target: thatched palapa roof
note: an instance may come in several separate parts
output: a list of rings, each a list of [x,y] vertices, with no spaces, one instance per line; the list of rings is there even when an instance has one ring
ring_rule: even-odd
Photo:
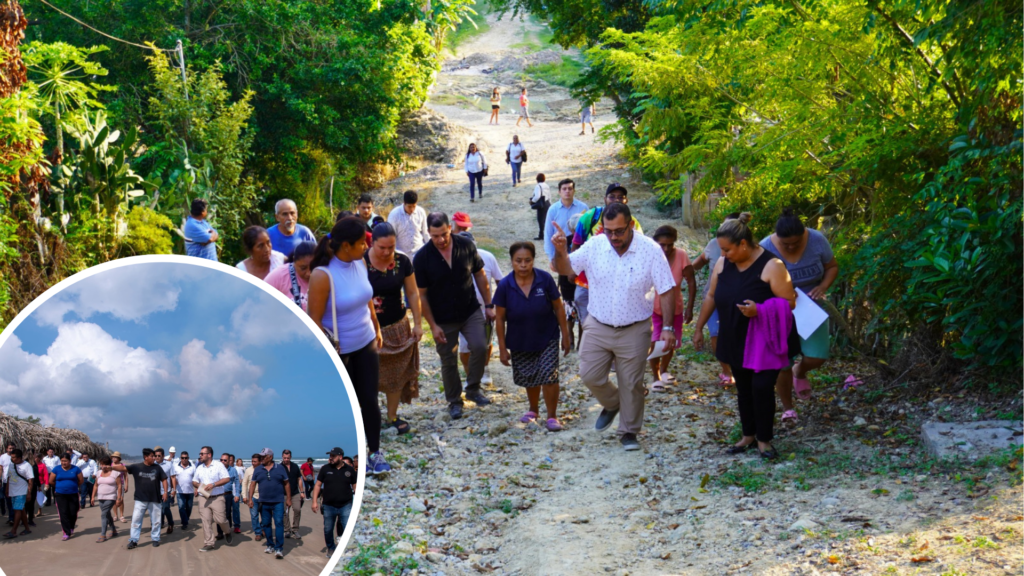
[[[60,454],[69,448],[85,453],[96,459],[111,454],[106,446],[94,442],[84,433],[78,430],[43,426],[19,420],[0,411],[0,444],[13,443],[16,447],[25,451],[44,452],[49,449],[54,449],[56,453]]]

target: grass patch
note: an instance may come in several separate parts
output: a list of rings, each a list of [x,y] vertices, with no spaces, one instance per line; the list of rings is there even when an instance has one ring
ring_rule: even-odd
[[[472,21],[467,19],[462,21],[455,30],[449,33],[446,40],[446,46],[454,55],[458,47],[474,37],[489,31],[490,26],[486,19],[486,15],[489,11],[488,2],[477,2],[474,8],[478,12],[476,16],[471,16]]]
[[[358,576],[371,576],[378,573],[397,576],[408,570],[415,570],[420,566],[415,559],[407,556],[397,557],[392,555],[395,544],[394,538],[389,538],[387,542],[371,545],[359,545],[357,554],[345,564],[344,573]]]
[[[586,67],[583,63],[569,56],[563,55],[561,63],[541,64],[530,66],[526,69],[526,74],[554,85],[565,87],[570,87],[582,74]]]

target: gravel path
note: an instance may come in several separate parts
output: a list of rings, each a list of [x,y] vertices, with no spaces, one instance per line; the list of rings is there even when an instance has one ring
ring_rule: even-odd
[[[440,388],[439,361],[430,343],[421,346],[421,398],[399,411],[412,425],[413,435],[386,434],[383,445],[394,470],[389,476],[368,479],[355,536],[337,570],[360,574],[719,574],[730,573],[809,574],[836,571],[846,573],[1007,574],[1022,573],[1020,486],[1010,487],[999,477],[986,497],[970,498],[943,477],[909,473],[894,467],[874,476],[827,465],[851,454],[870,459],[876,450],[863,442],[843,442],[841,432],[809,438],[807,430],[782,431],[777,443],[785,460],[767,473],[757,461],[723,456],[721,450],[737,421],[733,392],[712,385],[717,367],[710,356],[689,349],[678,355],[671,370],[680,383],[665,394],[650,394],[640,452],[624,453],[612,430],[599,434],[592,429],[599,408],[577,376],[575,353],[563,360],[560,414],[566,430],[555,434],[517,421],[526,407],[526,394],[511,383],[511,371],[495,359],[490,363],[492,405],[480,408],[468,402],[465,418],[451,422]],[[537,30],[537,24],[490,18],[491,29],[464,46],[439,76],[429,107],[466,132],[455,138],[460,147],[474,140],[492,165],[483,200],[470,204],[467,181],[461,166],[427,165],[386,185],[376,197],[396,199],[405,189],[417,190],[428,210],[469,212],[478,246],[491,250],[508,272],[507,246],[536,235],[535,213],[527,206],[536,173],[544,171],[550,184],[566,176],[576,179],[579,198],[591,205],[601,201],[606,184],[619,181],[630,189],[630,203],[648,234],[664,222],[681,228],[680,247],[695,255],[708,237],[685,228],[657,209],[650,188],[631,175],[619,147],[588,134],[581,136],[566,110],[575,109],[565,89],[529,82],[535,126],[514,128],[517,69],[488,73],[496,64],[509,65],[509,47]],[[516,133],[530,152],[521,187],[512,188],[503,150]],[[499,126],[487,126],[489,91],[497,83],[507,97]],[[598,129],[611,120],[608,103],[599,103]],[[859,415],[840,404],[837,420],[847,423]],[[548,267],[543,255],[536,265]]]

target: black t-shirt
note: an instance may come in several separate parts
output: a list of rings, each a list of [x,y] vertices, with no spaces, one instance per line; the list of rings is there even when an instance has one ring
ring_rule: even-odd
[[[317,479],[322,485],[321,492],[324,505],[340,507],[352,502],[354,490],[357,479],[356,470],[347,464],[343,464],[340,469],[330,465],[323,466],[319,471]]]
[[[395,252],[395,260],[391,268],[384,273],[371,266],[369,252],[364,257],[368,271],[370,283],[373,289],[373,299],[378,321],[382,327],[388,326],[405,318],[406,312],[402,292],[406,278],[414,273],[412,262],[408,256],[399,252]]]
[[[302,475],[300,467],[294,462],[291,462],[287,465],[282,464],[286,470],[289,478],[290,488],[290,492],[293,497],[298,497],[299,493],[299,489],[298,482]]]
[[[137,463],[126,466],[127,472],[135,478],[135,486],[134,497],[135,501],[155,503],[162,501],[161,490],[161,481],[167,479],[166,474],[160,466],[155,464],[147,466],[143,463]]]
[[[484,268],[484,263],[472,241],[454,233],[451,237],[452,247],[452,258],[450,267],[432,241],[425,244],[414,256],[414,266],[418,288],[428,288],[427,299],[436,323],[443,324],[465,322],[480,306],[475,294],[473,274]]]

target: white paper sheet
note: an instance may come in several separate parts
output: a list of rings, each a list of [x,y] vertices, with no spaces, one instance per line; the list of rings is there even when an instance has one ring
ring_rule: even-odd
[[[797,296],[795,309],[793,311],[794,317],[799,335],[805,339],[809,338],[828,318],[828,314],[800,289],[795,288]]]
[[[669,353],[666,351],[665,342],[660,340],[655,343],[654,348],[651,354],[649,355],[648,360],[652,360],[663,356]]]
[[[37,497],[36,495],[37,502],[40,507],[44,506],[47,500],[47,498],[45,494],[41,490],[37,492]]]

